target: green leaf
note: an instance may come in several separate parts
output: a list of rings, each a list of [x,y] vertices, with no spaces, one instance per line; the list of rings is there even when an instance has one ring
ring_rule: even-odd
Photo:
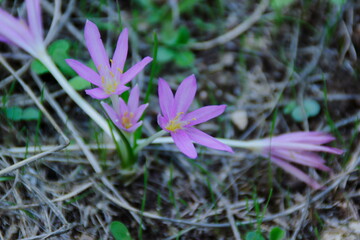
[[[194,54],[190,51],[179,51],[177,55],[176,54],[175,63],[180,67],[189,67],[194,65],[195,58]]]
[[[286,105],[285,106],[283,110],[283,113],[287,115],[288,114],[289,114],[293,111],[296,106],[296,102],[292,100],[293,101],[291,101]]]
[[[33,62],[32,60],[31,66],[31,70],[35,72],[35,73],[39,75],[49,72],[47,68],[38,60],[34,60]]]
[[[15,180],[15,177],[11,176],[2,176],[4,177],[0,177],[0,182],[8,181]]]
[[[40,112],[37,108],[31,107],[27,107],[29,108],[24,109],[22,113],[21,119],[26,121],[37,120],[38,120],[40,116]]]
[[[312,99],[305,99],[304,102],[304,106],[306,113],[308,117],[312,117],[318,115],[320,111],[320,106],[318,102]]]
[[[179,9],[180,13],[190,12],[194,9],[195,5],[199,2],[192,0],[181,0],[183,1],[179,1]]]
[[[348,1],[346,0],[331,0],[329,1],[336,5],[342,6],[343,5]]]
[[[158,50],[157,57],[158,57],[157,59],[159,63],[165,63],[170,61],[174,59],[176,55],[176,53],[172,50],[166,47],[159,47]]]
[[[285,231],[282,229],[278,227],[275,227],[271,229],[269,236],[269,240],[280,240],[284,239],[285,235]]]
[[[67,76],[75,76],[76,74],[74,70],[67,64],[65,60],[69,58],[70,58],[68,54],[62,50],[58,49],[56,50],[55,50],[51,56],[54,61],[61,71],[61,72]]]
[[[48,51],[51,56],[54,56],[56,51],[58,51],[67,52],[70,48],[70,43],[69,41],[64,39],[59,39],[61,40],[57,40],[51,43],[48,48]]]
[[[132,240],[132,239],[128,230],[126,226],[122,223],[118,221],[113,221],[110,226],[110,231],[115,239],[116,240]]]
[[[74,77],[69,80],[69,84],[76,90],[79,91],[90,88],[91,86],[90,82],[87,81],[79,76],[76,76]]]
[[[259,232],[251,231],[253,232],[248,232],[246,235],[245,239],[248,240],[265,240]]]
[[[306,114],[301,107],[302,106],[296,106],[293,110],[291,114],[291,117],[297,122],[301,122],[306,118]]]
[[[160,35],[160,41],[167,46],[176,46],[176,40],[178,35],[178,31],[174,29],[172,24],[170,23],[172,22],[164,22]]]
[[[5,109],[5,114],[8,119],[15,121],[20,121],[22,117],[22,112],[24,111],[20,108],[18,107],[10,107]]]
[[[306,117],[313,117],[319,114],[321,108],[317,101],[316,101],[312,99],[305,99],[303,103],[304,107],[304,111],[301,107],[302,106],[297,106],[294,108],[293,109],[291,113],[292,118],[296,121],[299,122],[303,121]]]
[[[61,39],[56,41],[51,44],[50,45],[48,49],[49,54],[52,58],[61,71],[67,76],[75,76],[76,74],[70,66],[66,63],[65,59],[69,59],[68,50],[69,50],[71,45],[69,40]]]
[[[276,10],[280,10],[285,7],[289,5],[293,2],[295,1],[293,0],[271,0],[271,7]]]
[[[189,42],[190,38],[190,33],[189,29],[185,26],[182,26],[175,30],[170,22],[169,24],[165,23],[161,33],[161,40],[164,44],[168,46],[175,47],[186,45]]]
[[[184,45],[188,43],[190,38],[190,32],[188,28],[184,26],[181,26],[178,30],[177,32],[176,45]]]

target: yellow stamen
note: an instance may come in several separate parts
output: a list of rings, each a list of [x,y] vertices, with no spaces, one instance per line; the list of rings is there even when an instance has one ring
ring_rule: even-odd
[[[185,113],[183,112],[179,112],[174,119],[169,121],[169,122],[165,128],[170,131],[175,132],[180,129],[182,129],[184,125],[188,124],[190,122],[180,121],[179,120],[180,116]]]
[[[107,83],[106,82],[103,86],[104,91],[108,94],[114,93],[116,91],[118,84],[117,82],[113,81],[114,82]]]
[[[130,114],[127,112],[125,112],[121,119],[122,123],[123,126],[127,129],[131,128],[133,125],[131,121],[134,116],[134,113],[130,112]]]

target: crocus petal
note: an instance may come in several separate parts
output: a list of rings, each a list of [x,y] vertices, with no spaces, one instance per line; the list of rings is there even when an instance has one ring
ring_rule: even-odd
[[[105,76],[107,71],[109,71],[110,68],[109,63],[109,59],[104,47],[103,43],[101,39],[100,33],[96,25],[92,22],[88,20],[86,22],[84,34],[86,45],[93,61],[100,74],[101,75]]]
[[[139,100],[140,92],[138,85],[134,85],[136,86],[131,90],[130,95],[128,101],[128,105],[130,113],[131,112],[135,112],[139,104]]]
[[[343,153],[343,150],[326,146],[317,145],[311,144],[302,143],[292,142],[274,142],[275,141],[271,142],[271,144],[272,147],[276,147],[278,148],[291,150],[298,151],[311,151],[322,152],[326,152],[339,155]]]
[[[183,121],[189,121],[189,122],[188,126],[192,126],[200,123],[205,122],[209,120],[218,116],[223,113],[226,107],[226,105],[211,105],[213,106],[208,106],[200,108],[189,113],[184,116]]]
[[[287,141],[303,143],[318,144],[324,144],[332,141],[336,139],[331,135],[326,133],[313,131],[314,132],[296,132],[284,134],[272,138],[273,141]]]
[[[129,89],[129,87],[120,84],[120,85],[117,86],[116,91],[112,94],[115,95],[113,94],[117,95],[120,95]]]
[[[161,128],[169,132],[171,131],[169,131],[165,128],[168,123],[168,120],[164,117],[159,114],[157,118],[158,123]]]
[[[125,101],[121,98],[119,98],[119,110],[120,116],[122,116],[126,113],[124,112],[129,112],[128,106],[126,105]]]
[[[190,158],[194,159],[195,158],[197,157],[197,153],[195,148],[191,140],[185,131],[183,131],[179,130],[175,132],[171,132],[171,136],[173,139],[175,144],[179,149],[180,151]]]
[[[159,102],[162,114],[168,119],[171,119],[176,116],[174,116],[174,97],[169,85],[165,80],[159,78],[158,87]]]
[[[143,113],[148,106],[148,104],[143,104],[139,106],[134,113],[135,117],[134,115],[134,120],[137,121],[140,119],[143,114]]]
[[[11,42],[7,39],[1,36],[0,37],[0,42],[5,42],[3,43],[11,44]]]
[[[129,132],[133,132],[139,127],[142,125],[142,121],[138,122],[131,127],[127,129],[126,128],[122,128],[126,131]]]
[[[15,28],[12,30],[15,31],[18,33],[30,32],[26,24],[22,21],[16,18],[7,12],[0,8],[0,20],[2,27],[5,25],[9,27],[13,26],[11,27]],[[5,36],[7,35],[5,34],[4,34]],[[31,36],[26,36],[29,37]],[[1,27],[0,29],[2,29]]]
[[[31,33],[28,28],[25,24],[8,13],[0,8],[0,20],[1,24],[0,31],[0,35],[5,39],[24,49],[26,51],[32,55],[35,56],[36,53],[31,45],[34,41],[34,40]]]
[[[305,159],[311,159],[310,160],[310,162],[325,163],[325,160],[317,154],[312,152],[304,151],[300,151],[286,150],[279,148],[272,148],[271,150],[267,150],[270,154],[274,154],[283,156],[280,158],[293,158],[293,159],[299,156],[305,156]]]
[[[311,187],[315,189],[319,189],[323,187],[317,182],[306,174],[297,168],[286,162],[282,160],[275,157],[271,157],[271,161],[277,165],[290,174],[294,176],[300,180],[311,186]]]
[[[270,154],[275,157],[286,160],[303,165],[316,168],[325,171],[331,171],[331,169],[325,165],[324,164],[325,161],[319,156],[316,154],[309,152],[302,152],[298,153],[298,152],[284,150],[280,150],[276,149],[271,151]]]
[[[137,63],[124,73],[122,74],[121,79],[121,83],[124,84],[125,84],[131,81],[146,65],[152,61],[152,58],[150,57],[145,57],[144,59]]]
[[[86,94],[90,95],[92,98],[99,99],[105,99],[111,96],[110,95],[110,94],[105,93],[103,89],[99,88],[93,88],[95,89],[91,89],[85,90]]]
[[[116,126],[120,127],[121,123],[120,125],[120,117],[113,108],[106,103],[105,102],[101,102],[101,103],[107,114],[111,120]]]
[[[227,151],[233,153],[233,150],[228,146],[224,144],[207,134],[195,128],[191,127],[192,128],[188,128],[185,130],[188,135],[192,141],[201,145],[218,150],[219,150]]]
[[[118,70],[119,70],[123,71],[128,51],[128,30],[125,28],[121,33],[118,39],[117,44],[113,57],[113,62],[111,66],[112,71],[114,72],[118,72]]]
[[[40,45],[43,41],[43,33],[41,15],[40,1],[38,0],[26,0],[26,4],[28,19],[29,27],[31,32],[32,32],[36,42]]]
[[[196,80],[194,75],[192,75],[184,79],[178,88],[175,95],[175,99],[176,113],[177,113],[181,112],[186,113],[194,98],[197,89]]]
[[[101,79],[98,73],[97,73],[93,70],[80,62],[76,60],[70,59],[66,59],[67,64],[81,77],[88,81],[89,82],[99,87],[101,87]]]

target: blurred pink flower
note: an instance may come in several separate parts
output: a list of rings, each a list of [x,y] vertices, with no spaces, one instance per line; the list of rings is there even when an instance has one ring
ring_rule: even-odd
[[[128,30],[124,29],[119,36],[116,48],[113,57],[110,61],[103,45],[99,31],[96,25],[87,19],[84,32],[86,45],[93,61],[99,73],[97,73],[93,70],[85,65],[73,59],[67,59],[66,61],[79,75],[81,77],[93,84],[97,86],[97,88],[86,90],[86,93],[92,97],[98,99],[104,99],[109,97],[112,95],[119,95],[130,88],[124,86],[133,79],[146,65],[152,61],[152,58],[146,57],[125,72],[123,72],[128,50]]]
[[[317,154],[312,152],[325,152],[339,155],[343,153],[343,150],[321,145],[332,141],[336,138],[326,133],[320,132],[295,132],[277,136],[275,137],[258,140],[253,141],[254,146],[262,148],[262,155],[265,157],[270,157],[271,161],[286,171],[309,185],[314,189],[318,189],[322,187],[320,184],[303,172],[288,162],[290,162],[315,168],[324,171],[331,171],[331,169],[325,165],[325,160]]]
[[[22,20],[14,17],[7,12],[0,8],[0,41],[16,45],[22,48],[34,57],[38,58],[40,54],[43,54],[45,50],[43,39],[43,34],[41,14],[40,1],[38,0],[26,0],[26,6],[27,12],[28,24]]]
[[[176,92],[175,97],[173,94],[167,82],[162,79],[159,80],[158,87],[159,101],[162,115],[158,114],[158,123],[165,131],[169,132],[179,150],[190,158],[197,158],[197,153],[193,143],[194,142],[210,148],[232,152],[233,152],[231,148],[203,132],[193,127],[193,126],[207,121],[218,116],[224,112],[226,105],[216,105],[203,107],[189,113],[186,113],[194,98],[197,89],[195,76],[191,75],[183,80]]]
[[[127,105],[122,98],[119,98],[119,109],[114,109],[107,104],[103,102],[101,103],[110,118],[115,125],[120,129],[124,130],[128,132],[132,132],[136,130],[142,123],[142,121],[138,122],[142,115],[148,104],[144,104],[139,106],[139,98],[140,92],[138,85],[137,85],[131,90]]]

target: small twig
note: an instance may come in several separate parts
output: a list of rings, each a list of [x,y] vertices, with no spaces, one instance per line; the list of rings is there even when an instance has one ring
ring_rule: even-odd
[[[84,191],[89,188],[94,184],[90,182],[88,183],[86,183],[75,188],[73,191],[66,194],[58,197],[50,201],[53,202],[57,202],[64,201],[73,197]]]
[[[226,33],[214,39],[202,42],[197,42],[190,45],[190,48],[194,50],[206,50],[225,43],[234,39],[247,30],[259,20],[269,4],[269,0],[262,0],[261,2],[255,10],[245,21],[241,23],[233,29]]]
[[[7,77],[0,82],[0,89],[3,89],[10,83],[15,79],[14,75],[11,74],[11,75]],[[31,61],[27,61],[22,67],[15,72],[20,78],[22,74],[25,73],[30,66],[31,65]]]
[[[84,41],[82,33],[68,20],[69,16],[70,16],[74,9],[74,5],[75,1],[73,0],[71,0],[67,5],[67,9],[65,13],[64,13],[59,21],[58,28],[55,34],[61,29],[64,24],[66,27],[73,36],[77,39],[79,43],[84,45]],[[54,10],[55,12],[53,5],[46,1],[44,1],[42,5],[43,5],[44,10],[50,14],[53,14]],[[49,33],[51,33],[50,30]],[[50,37],[53,38],[53,36]],[[51,41],[51,39],[48,40]]]
[[[223,198],[222,199],[222,203],[223,201],[226,210],[226,214],[232,229],[234,236],[236,240],[241,240],[241,236],[235,221],[234,218],[234,217],[229,205],[230,204],[227,199]]]
[[[61,16],[61,0],[55,0],[55,5],[54,10],[52,14],[53,15],[51,24],[47,35],[44,41],[46,45],[54,38],[57,31],[56,29],[59,29],[58,24],[58,22]],[[69,9],[68,7],[67,9]]]

